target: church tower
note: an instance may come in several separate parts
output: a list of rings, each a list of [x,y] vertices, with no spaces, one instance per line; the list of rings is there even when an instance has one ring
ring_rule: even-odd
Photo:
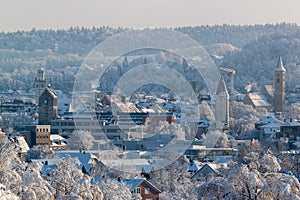
[[[285,105],[285,80],[286,70],[283,65],[282,59],[283,58],[279,57],[277,67],[275,70],[275,75],[274,79],[275,83],[274,96],[274,112],[283,112]]]
[[[228,128],[229,126],[229,96],[223,76],[222,76],[219,83],[216,94],[215,107],[215,115],[216,127],[217,129],[221,129]]]
[[[50,125],[51,120],[56,119],[58,116],[58,98],[56,94],[53,89],[47,86],[39,97],[39,125]]]
[[[42,93],[46,87],[46,81],[45,77],[44,70],[43,68],[37,70],[37,76],[35,80],[35,102],[38,106],[39,102],[39,98]]]

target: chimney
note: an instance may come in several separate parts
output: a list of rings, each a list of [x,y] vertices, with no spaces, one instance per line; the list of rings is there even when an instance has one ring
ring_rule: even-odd
[[[121,178],[122,177],[118,176],[117,181],[120,182],[121,182]]]

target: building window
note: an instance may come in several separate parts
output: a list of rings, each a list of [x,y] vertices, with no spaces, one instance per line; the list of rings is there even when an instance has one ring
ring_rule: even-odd
[[[134,187],[133,193],[138,194],[142,193],[141,192],[141,188],[139,187],[135,188]]]
[[[150,188],[145,188],[145,194],[150,194]]]

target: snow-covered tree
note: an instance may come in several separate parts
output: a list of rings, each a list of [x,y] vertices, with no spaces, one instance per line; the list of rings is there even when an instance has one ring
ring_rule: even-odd
[[[6,185],[5,187],[4,185],[0,183],[0,199],[3,200],[19,200],[20,198],[10,191],[6,189]]]
[[[250,144],[250,145],[241,146],[238,150],[239,150],[239,155],[238,153],[237,161],[241,163],[248,164],[254,160],[258,160],[258,158],[261,152],[261,146],[258,140],[253,139]]]
[[[214,120],[215,118],[213,113],[210,107],[206,101],[202,101],[200,105],[199,103],[197,110],[198,109],[197,111],[199,112],[201,119]]]
[[[30,199],[34,200],[43,199],[51,199],[54,197],[54,193],[55,193],[54,189],[50,184],[49,182],[44,179],[41,175],[40,170],[42,165],[36,162],[33,162],[28,165],[22,173],[21,178],[22,176],[22,188],[20,194],[23,200],[24,199]]]
[[[47,179],[55,190],[55,194],[57,197],[62,196],[75,196],[80,197],[83,199],[100,199],[101,195],[101,192],[97,186],[98,185],[91,185],[91,181],[89,176],[83,174],[78,168],[79,160],[71,157],[67,155],[67,156],[62,158],[56,157],[55,160],[55,168]]]
[[[256,170],[251,170],[251,171],[245,166],[244,165],[234,168],[232,168],[226,180],[228,189],[231,192],[227,195],[231,198],[236,199],[257,199],[257,198],[259,194],[263,189],[263,181],[261,180],[261,176],[259,172]]]
[[[27,153],[27,158],[28,160],[33,159],[38,159],[53,158],[54,154],[53,153],[49,148],[48,146],[44,145],[36,145],[32,147]]]
[[[222,132],[218,130],[212,130],[214,131],[210,131],[202,136],[203,140],[203,145],[209,148],[214,148],[212,147],[220,148],[224,148],[229,147],[228,140],[226,133]]]
[[[207,181],[200,185],[196,190],[196,192],[198,199],[223,199],[225,193],[226,194],[227,189],[225,184],[224,184],[226,181],[226,179],[222,177],[218,177],[211,181]]]
[[[263,173],[268,172],[276,173],[280,171],[281,169],[281,165],[280,167],[279,161],[274,155],[270,154],[264,154],[260,160],[259,159],[260,166],[259,171]]]
[[[300,119],[300,104],[292,104],[288,107],[287,108],[285,112],[285,116],[286,118],[295,119]]]
[[[18,191],[17,187],[21,185],[20,183],[21,181],[21,177],[19,173],[17,173],[17,170],[21,170],[21,163],[17,156],[17,152],[15,148],[14,142],[9,140],[5,137],[0,137],[0,183],[4,185],[5,185],[7,190],[10,190],[16,194]]]
[[[91,149],[93,145],[94,139],[91,133],[92,132],[90,132],[86,130],[75,130],[67,141],[68,146],[72,149],[87,150]]]
[[[264,109],[258,109],[256,110],[251,107],[253,106],[243,104],[242,102],[233,102],[230,106],[230,127],[231,131],[241,137],[247,138],[248,137],[252,137],[248,134],[254,129],[254,123],[263,117],[267,115],[267,111]]]
[[[152,172],[150,181],[152,182],[159,188],[164,192],[160,195],[161,199],[194,199],[196,198],[195,193],[196,186],[199,182],[192,182],[190,178],[190,174],[188,173],[188,169],[189,161],[182,156],[168,166],[162,169]]]
[[[58,196],[63,195],[71,195],[76,192],[75,191],[76,186],[80,181],[83,176],[82,172],[76,167],[79,165],[79,160],[71,157],[67,155],[67,156],[62,158],[56,157],[55,160],[55,164],[56,168],[52,171],[51,175],[49,178],[51,185],[55,188],[57,197]]]
[[[121,181],[107,179],[107,181],[99,183],[98,185],[103,194],[103,199],[120,200],[118,199],[123,200],[132,199],[132,195],[130,191],[130,187],[123,182]]]

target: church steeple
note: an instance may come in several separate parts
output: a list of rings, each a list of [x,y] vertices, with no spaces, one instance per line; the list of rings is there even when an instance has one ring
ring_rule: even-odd
[[[217,87],[216,95],[224,95],[229,96],[227,88],[223,77],[222,75],[221,78],[219,82],[218,89]]]
[[[215,111],[215,115],[216,127],[217,129],[221,129],[228,128],[229,126],[229,118],[230,120],[229,113],[229,95],[226,86],[223,76],[222,75],[216,92]]]
[[[274,112],[283,112],[285,104],[285,80],[286,70],[283,65],[282,59],[283,58],[279,57],[277,66],[274,72],[275,77],[274,78],[275,83],[274,98]]]
[[[286,70],[283,65],[282,58],[280,55],[278,59],[277,68],[274,70],[277,71],[286,71]]]

